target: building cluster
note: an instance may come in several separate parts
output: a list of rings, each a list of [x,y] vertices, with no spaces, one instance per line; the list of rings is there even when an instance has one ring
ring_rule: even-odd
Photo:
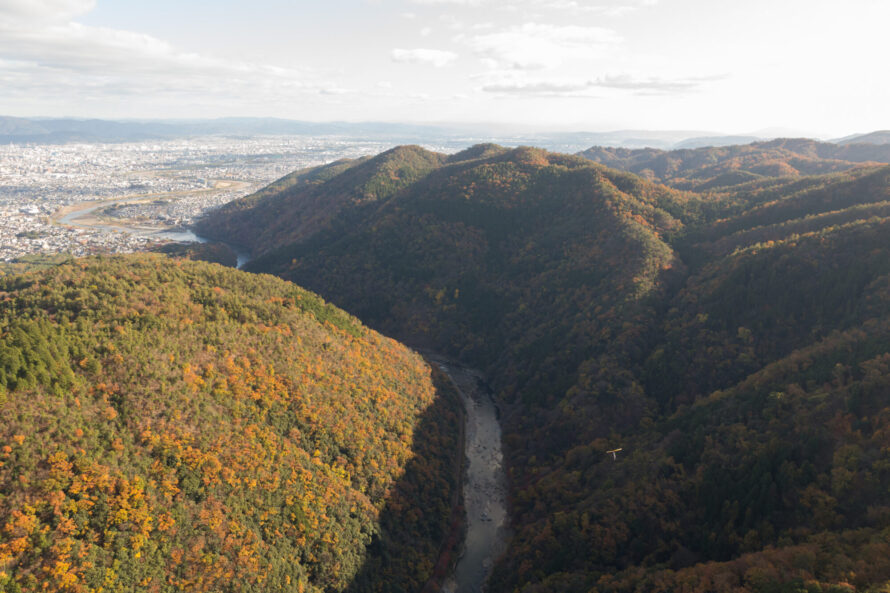
[[[76,256],[113,252],[130,252],[144,249],[157,241],[146,235],[131,234],[125,232],[99,231],[90,229],[57,225],[53,224],[49,216],[25,214],[13,208],[0,207],[0,261],[13,261],[22,256],[33,254],[69,253]]]
[[[160,240],[153,231],[186,227],[210,209],[247,194],[292,171],[343,158],[351,158],[379,152],[387,146],[371,140],[318,137],[265,136],[249,138],[216,137],[119,144],[0,145],[0,261],[12,261],[24,255],[39,253],[68,253],[79,255],[140,250]],[[88,218],[71,212],[83,213],[85,203],[97,204]]]

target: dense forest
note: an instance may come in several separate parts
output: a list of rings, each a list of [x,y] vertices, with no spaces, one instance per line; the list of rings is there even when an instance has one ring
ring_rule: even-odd
[[[797,177],[847,171],[863,163],[890,163],[890,144],[843,144],[825,143],[807,139],[778,139],[745,145],[674,150],[609,148],[593,147],[580,153],[584,157],[608,166],[633,172],[648,179],[664,183],[676,188],[705,191],[734,186],[748,182],[778,177]]]
[[[388,335],[455,356],[486,371],[502,406],[514,536],[490,583],[492,591],[880,591],[890,580],[890,257],[890,169],[884,147],[830,146],[808,141],[777,141],[747,146],[657,154],[604,148],[584,153],[624,172],[575,156],[483,145],[447,157],[412,146],[294,174],[254,196],[220,210],[201,224],[203,234],[240,237],[259,256],[247,267],[306,285]],[[622,448],[615,460],[605,451]]]
[[[429,580],[451,520],[459,463],[460,402],[447,381],[411,351],[308,292],[282,280],[158,255],[86,258],[0,278],[0,546],[0,591],[120,592],[417,591]]]

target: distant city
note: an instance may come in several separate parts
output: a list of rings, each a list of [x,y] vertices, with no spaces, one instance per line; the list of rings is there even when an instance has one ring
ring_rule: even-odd
[[[388,147],[386,143],[368,140],[279,136],[244,138],[211,137],[108,144],[96,143],[0,145],[0,261],[13,261],[25,255],[68,253],[75,256],[138,251],[179,236],[174,231],[181,231],[208,210],[250,193],[292,171],[340,159],[375,154]]]

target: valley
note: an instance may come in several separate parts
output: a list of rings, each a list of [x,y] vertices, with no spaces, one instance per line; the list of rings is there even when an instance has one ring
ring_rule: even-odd
[[[0,429],[0,516],[0,586],[78,591],[93,587],[112,569],[120,591],[161,590],[447,591],[620,593],[654,590],[793,592],[877,591],[890,581],[890,516],[887,512],[890,357],[890,167],[881,163],[883,148],[844,147],[842,154],[806,140],[655,155],[678,167],[654,180],[573,155],[485,144],[447,155],[412,145],[296,171],[197,220],[194,236],[244,245],[253,257],[240,272],[185,259],[230,259],[209,243],[167,245],[166,254],[77,259],[0,279],[0,410],[10,421]],[[142,195],[73,207],[63,222],[146,231],[131,215]],[[629,167],[652,157],[645,149],[611,164]]]
[[[774,583],[814,582],[828,588],[844,580],[844,568],[860,554],[873,559],[857,583],[882,582],[890,566],[873,558],[883,548],[883,519],[860,513],[880,501],[879,486],[848,505],[840,503],[839,452],[856,449],[878,457],[884,405],[880,398],[853,403],[850,393],[877,393],[880,375],[867,375],[885,351],[884,308],[886,202],[890,185],[878,146],[861,163],[810,154],[806,162],[834,173],[814,175],[784,167],[761,169],[754,176],[724,177],[740,150],[756,163],[780,158],[773,145],[697,151],[718,166],[701,174],[704,184],[717,179],[712,191],[672,188],[580,158],[533,149],[480,145],[450,156],[404,146],[374,157],[296,173],[245,200],[226,206],[197,225],[208,236],[244,236],[258,255],[246,269],[279,275],[318,292],[390,336],[442,352],[486,373],[499,404],[511,408],[502,425],[512,537],[504,556],[495,564],[489,585],[491,591],[627,591],[654,581],[671,590],[681,578],[704,585],[713,573],[731,586],[753,587],[752,563]],[[890,475],[869,462],[846,470],[875,485],[889,483]],[[838,414],[859,418],[862,432],[830,429]],[[805,562],[816,541],[828,546],[830,559]],[[832,364],[841,364],[851,385],[830,382]],[[820,522],[815,497],[829,505],[833,520]],[[832,435],[822,441],[806,429],[807,422]],[[726,490],[719,485],[745,483],[744,488]],[[607,451],[624,449],[614,462]]]
[[[505,0],[226,1],[0,0],[0,593],[890,593],[890,78],[886,73],[890,0]]]

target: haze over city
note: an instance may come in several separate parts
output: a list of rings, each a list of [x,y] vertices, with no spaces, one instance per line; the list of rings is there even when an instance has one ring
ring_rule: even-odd
[[[0,7],[0,114],[16,116],[60,116],[114,118],[181,118],[243,116],[270,116],[315,121],[341,120],[428,123],[486,123],[561,130],[686,129],[738,134],[764,132],[833,137],[890,127],[886,107],[890,98],[890,80],[874,71],[875,58],[886,53],[885,28],[890,19],[890,4],[879,0],[753,0],[745,3],[696,0],[397,0],[209,2],[106,0],[5,0]]]

